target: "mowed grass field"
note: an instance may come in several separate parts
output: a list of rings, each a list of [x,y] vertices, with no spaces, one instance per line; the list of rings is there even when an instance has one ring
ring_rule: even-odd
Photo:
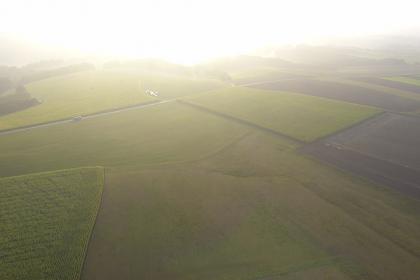
[[[239,87],[232,87],[221,90],[204,93],[185,99],[187,101],[259,125],[279,132],[302,141],[312,141],[318,138],[342,129],[378,113],[380,111],[374,108],[299,94],[287,92],[277,92]]]
[[[90,236],[99,206],[104,180],[103,168],[82,168],[4,178],[0,178],[0,279],[37,279],[41,280],[54,279],[79,280]]]
[[[113,109],[152,101],[157,99],[145,93],[147,89],[159,92],[161,98],[168,98],[186,95],[223,86],[223,83],[214,80],[197,80],[174,76],[145,74],[137,71],[111,71],[100,70],[96,71],[88,71],[59,77],[51,78],[31,83],[26,86],[29,93],[43,103],[22,111],[0,117],[0,130],[40,123]]]
[[[2,135],[0,139],[0,176],[6,176],[73,167],[94,165],[109,166],[120,166],[136,168],[144,166],[184,161],[206,156],[216,152],[243,136],[249,131],[247,127],[237,125],[216,116],[205,114],[191,108],[172,102],[141,109],[128,111],[67,124],[37,129],[16,134]]]

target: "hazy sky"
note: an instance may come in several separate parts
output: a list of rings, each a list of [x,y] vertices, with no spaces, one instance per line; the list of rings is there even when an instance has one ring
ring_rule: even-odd
[[[326,36],[338,36],[345,37],[379,33],[396,32],[400,30],[420,27],[420,1],[410,0],[389,1],[385,0],[262,0],[249,1],[243,0],[212,0],[204,1],[170,0],[137,1],[119,0],[115,1],[99,0],[0,0],[0,32],[15,33],[30,39],[31,41],[101,54],[109,54],[129,56],[157,56],[181,62],[192,62],[209,57],[246,51],[267,44],[293,43],[310,42]]]

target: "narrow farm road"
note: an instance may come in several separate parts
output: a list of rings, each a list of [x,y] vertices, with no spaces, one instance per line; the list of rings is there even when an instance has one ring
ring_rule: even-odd
[[[74,117],[53,121],[45,123],[36,124],[23,127],[19,127],[0,131],[0,136],[17,133],[35,129],[42,128],[59,125],[73,122],[78,121],[82,121],[87,119],[91,119],[113,114],[132,110],[136,110],[158,105],[160,104],[172,102],[177,99],[170,99],[164,100],[156,101],[134,105],[121,108],[117,108],[110,110],[90,114],[81,116],[80,120],[75,120]]]

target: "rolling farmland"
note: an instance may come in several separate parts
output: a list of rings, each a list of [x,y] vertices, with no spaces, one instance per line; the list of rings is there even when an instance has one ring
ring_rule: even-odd
[[[51,172],[25,175],[0,179],[0,275],[0,279],[62,279],[75,280],[79,279],[89,240],[99,206],[104,180],[104,172],[102,168],[80,168]]]
[[[420,108],[416,93],[350,78],[327,81],[321,77],[309,79],[296,76],[299,71],[286,71],[268,67],[254,72],[247,68],[231,80],[254,81],[267,77],[284,79],[274,83],[242,87],[223,82],[135,70],[95,70],[42,80],[27,85],[28,92],[44,102],[34,107],[0,117],[0,129],[88,114],[136,104],[161,100],[165,102],[55,124],[0,134],[0,278],[55,279],[88,280],[92,279],[215,280],[255,279],[318,280],[415,280],[420,273],[420,206],[417,186],[420,182],[418,153],[419,123],[417,117],[388,111],[414,111]],[[277,91],[284,85],[299,92]]]
[[[69,124],[2,136],[0,161],[9,163],[1,168],[3,176],[92,164],[100,164],[108,167],[107,177],[101,209],[88,251],[82,279],[148,278],[155,279],[236,279],[250,278],[323,279],[407,279],[419,273],[417,255],[420,245],[416,237],[420,232],[417,202],[386,189],[301,156],[294,150],[300,145],[216,115],[175,103],[167,103],[141,110],[125,112]]]

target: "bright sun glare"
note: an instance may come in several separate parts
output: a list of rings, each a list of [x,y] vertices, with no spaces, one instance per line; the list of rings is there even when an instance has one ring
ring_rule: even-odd
[[[408,0],[397,1],[361,0],[351,1],[329,0],[311,1],[307,0],[289,1],[272,0],[248,1],[223,1],[219,0],[205,1],[162,0],[148,1],[133,1],[123,0],[115,1],[93,0],[62,1],[54,0],[15,0],[3,5],[0,21],[0,32],[18,33],[37,43],[46,44],[53,47],[63,47],[93,54],[110,55],[122,57],[159,57],[182,63],[193,63],[217,56],[242,53],[267,44],[310,42],[324,36],[351,36],[401,28],[418,24],[418,3]]]

